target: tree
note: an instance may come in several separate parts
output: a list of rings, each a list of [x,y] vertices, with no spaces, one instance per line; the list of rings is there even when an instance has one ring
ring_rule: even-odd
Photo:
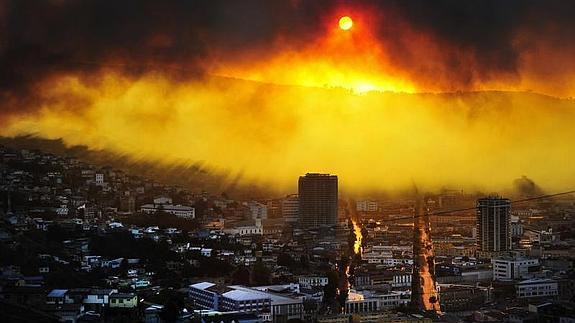
[[[245,285],[249,285],[250,281],[250,272],[248,268],[242,265],[241,264],[234,272],[232,276],[232,283],[234,284]]]
[[[196,218],[201,219],[203,219],[205,215],[206,211],[208,207],[208,203],[202,199],[200,199],[196,201],[193,206],[195,210],[195,212]]]
[[[211,277],[216,277],[228,275],[232,272],[233,268],[231,264],[223,260],[218,259],[214,254],[210,257],[199,257],[200,265],[198,271],[199,274]]]
[[[176,322],[178,319],[180,315],[183,308],[182,304],[180,304],[177,300],[173,299],[169,299],[164,306],[162,310],[159,315],[161,319],[167,322]]]
[[[301,267],[305,269],[309,268],[309,260],[307,256],[305,255],[301,255],[300,258],[300,263]]]
[[[252,283],[257,286],[260,285],[266,285],[270,284],[271,276],[269,269],[265,266],[261,260],[258,260],[255,264],[252,271]]]
[[[282,266],[284,266],[290,268],[295,268],[296,266],[295,262],[291,256],[288,254],[283,252],[279,254],[277,258],[277,265]]]
[[[328,284],[324,285],[324,290],[323,303],[329,304],[333,302],[337,295],[337,291],[339,284],[339,276],[338,272],[333,270],[329,270],[326,275],[328,279]]]
[[[162,320],[168,322],[176,322],[178,319],[184,308],[184,301],[182,295],[178,294],[178,292],[170,288],[163,290],[157,295],[150,300],[165,305],[159,315]]]

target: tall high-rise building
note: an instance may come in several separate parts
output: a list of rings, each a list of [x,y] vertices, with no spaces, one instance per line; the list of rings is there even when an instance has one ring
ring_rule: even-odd
[[[309,173],[304,176],[300,176],[298,184],[299,208],[299,216],[301,225],[305,228],[336,225],[338,213],[338,176],[326,174]]]
[[[485,197],[477,200],[477,241],[478,251],[485,253],[496,253],[509,251],[511,247],[510,220],[510,210],[511,208],[509,199],[498,197]]]

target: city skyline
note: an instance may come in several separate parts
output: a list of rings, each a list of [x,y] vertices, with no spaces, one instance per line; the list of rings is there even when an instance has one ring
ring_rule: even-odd
[[[39,150],[0,146],[0,250],[4,255],[0,279],[2,300],[0,310],[23,320],[34,321],[38,315],[55,319],[71,316],[101,320],[105,318],[169,321],[169,314],[191,322],[201,316],[216,320],[227,317],[258,322],[331,322],[335,320],[374,320],[390,318],[404,322],[448,322],[463,318],[473,320],[476,315],[506,317],[519,314],[534,317],[566,317],[575,310],[567,303],[572,297],[572,219],[575,191],[543,194],[523,179],[526,194],[514,200],[491,196],[466,194],[460,190],[448,190],[435,194],[413,192],[411,198],[360,199],[338,198],[337,175],[309,173],[299,177],[300,191],[281,198],[243,199],[201,189],[191,191],[110,167],[95,166],[75,158],[46,153]],[[547,301],[536,315],[526,308]],[[39,309],[31,313],[19,310],[28,306]],[[66,278],[59,276],[63,270],[72,270]],[[33,253],[32,258],[16,252]],[[173,285],[181,286],[174,295]],[[549,307],[561,310],[547,313]],[[37,273],[29,278],[23,273]]]

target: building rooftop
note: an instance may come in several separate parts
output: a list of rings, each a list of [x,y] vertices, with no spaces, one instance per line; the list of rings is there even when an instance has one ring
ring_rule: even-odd
[[[46,296],[49,297],[64,297],[65,295],[68,291],[67,289],[54,289]]]
[[[524,285],[534,284],[547,283],[551,283],[556,282],[556,281],[552,279],[542,278],[534,278],[532,279],[524,280],[517,283],[517,284]]]
[[[238,301],[257,300],[264,299],[268,299],[270,298],[266,295],[262,295],[261,293],[251,290],[233,290],[222,294],[222,297],[223,296],[230,299]]]
[[[241,294],[239,293],[234,295],[249,297],[253,297],[253,299],[269,299],[275,303],[290,303],[299,302],[299,300],[294,298],[282,295],[279,295],[275,293],[268,291],[256,290],[258,289],[237,285],[227,286],[234,291],[242,291],[248,294]],[[222,295],[226,296],[227,292]]]
[[[216,284],[208,282],[202,282],[198,283],[195,284],[191,285],[190,286],[190,287],[198,289],[204,290],[216,285]]]
[[[133,293],[115,293],[109,296],[112,298],[130,299],[131,299],[135,297],[137,295]]]

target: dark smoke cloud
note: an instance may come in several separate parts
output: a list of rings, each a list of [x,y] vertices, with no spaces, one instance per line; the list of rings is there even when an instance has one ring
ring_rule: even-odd
[[[51,75],[68,72],[80,73],[88,77],[93,71],[108,67],[134,75],[155,70],[168,71],[171,76],[197,76],[201,71],[202,62],[210,59],[213,53],[228,53],[232,55],[244,50],[264,48],[276,38],[278,34],[289,33],[303,35],[304,21],[318,21],[319,5],[307,4],[303,7],[288,1],[216,1],[95,0],[74,1],[66,0],[1,0],[0,5],[0,95],[2,109],[24,109],[29,101],[33,101],[31,90],[36,83]],[[312,35],[299,37],[300,42]]]
[[[454,45],[460,49],[470,50],[482,68],[479,72],[479,77],[488,77],[484,73],[501,72],[515,72],[518,54],[513,47],[512,41],[518,27],[522,25],[525,13],[529,6],[528,1],[495,1],[454,1],[450,0],[430,1],[411,1],[394,1],[393,5],[401,15],[417,29],[434,36],[438,39]],[[451,57],[451,68],[457,69],[462,67],[463,62],[459,62],[457,57]]]
[[[297,50],[314,39],[324,28],[323,17],[341,7],[360,8],[367,10],[375,17],[372,27],[386,44],[398,65],[409,70],[413,64],[400,29],[405,25],[414,30],[428,35],[442,44],[452,47],[440,64],[456,83],[468,84],[477,79],[488,79],[501,73],[515,75],[520,54],[513,41],[518,32],[528,31],[526,48],[543,36],[554,46],[570,48],[575,37],[575,1],[488,0],[482,1],[445,0],[439,1],[414,0],[364,1],[300,1],[259,0],[237,1],[213,0],[206,1],[106,0],[1,0],[0,7],[0,92],[4,101],[14,97],[26,97],[35,83],[50,75],[70,71],[88,74],[107,65],[135,74],[157,69],[169,70],[171,74],[197,74],[202,72],[202,63],[227,55],[233,56],[252,51],[270,56],[278,48],[274,44],[280,36],[285,45]],[[479,66],[472,71],[466,68],[466,61],[457,55],[459,50],[470,52]],[[437,71],[427,71],[423,67],[412,72],[433,75]],[[542,36],[538,31],[547,31]]]
[[[542,189],[531,179],[525,176],[521,176],[523,177],[513,180],[513,186],[516,194],[520,196],[528,197],[532,197],[544,194],[543,193]]]
[[[208,55],[208,49],[233,52],[249,48],[256,48],[267,45],[280,33],[302,34],[303,20],[316,20],[312,4],[302,8],[285,1],[179,1],[125,0],[121,1],[99,0],[72,1],[62,0],[45,1],[29,0],[8,0],[2,6],[1,24],[3,28],[1,54],[2,85],[12,84],[27,77],[25,69],[42,69],[55,65],[65,68],[70,65],[85,65],[110,63],[115,61],[157,65],[168,64],[191,66]]]

